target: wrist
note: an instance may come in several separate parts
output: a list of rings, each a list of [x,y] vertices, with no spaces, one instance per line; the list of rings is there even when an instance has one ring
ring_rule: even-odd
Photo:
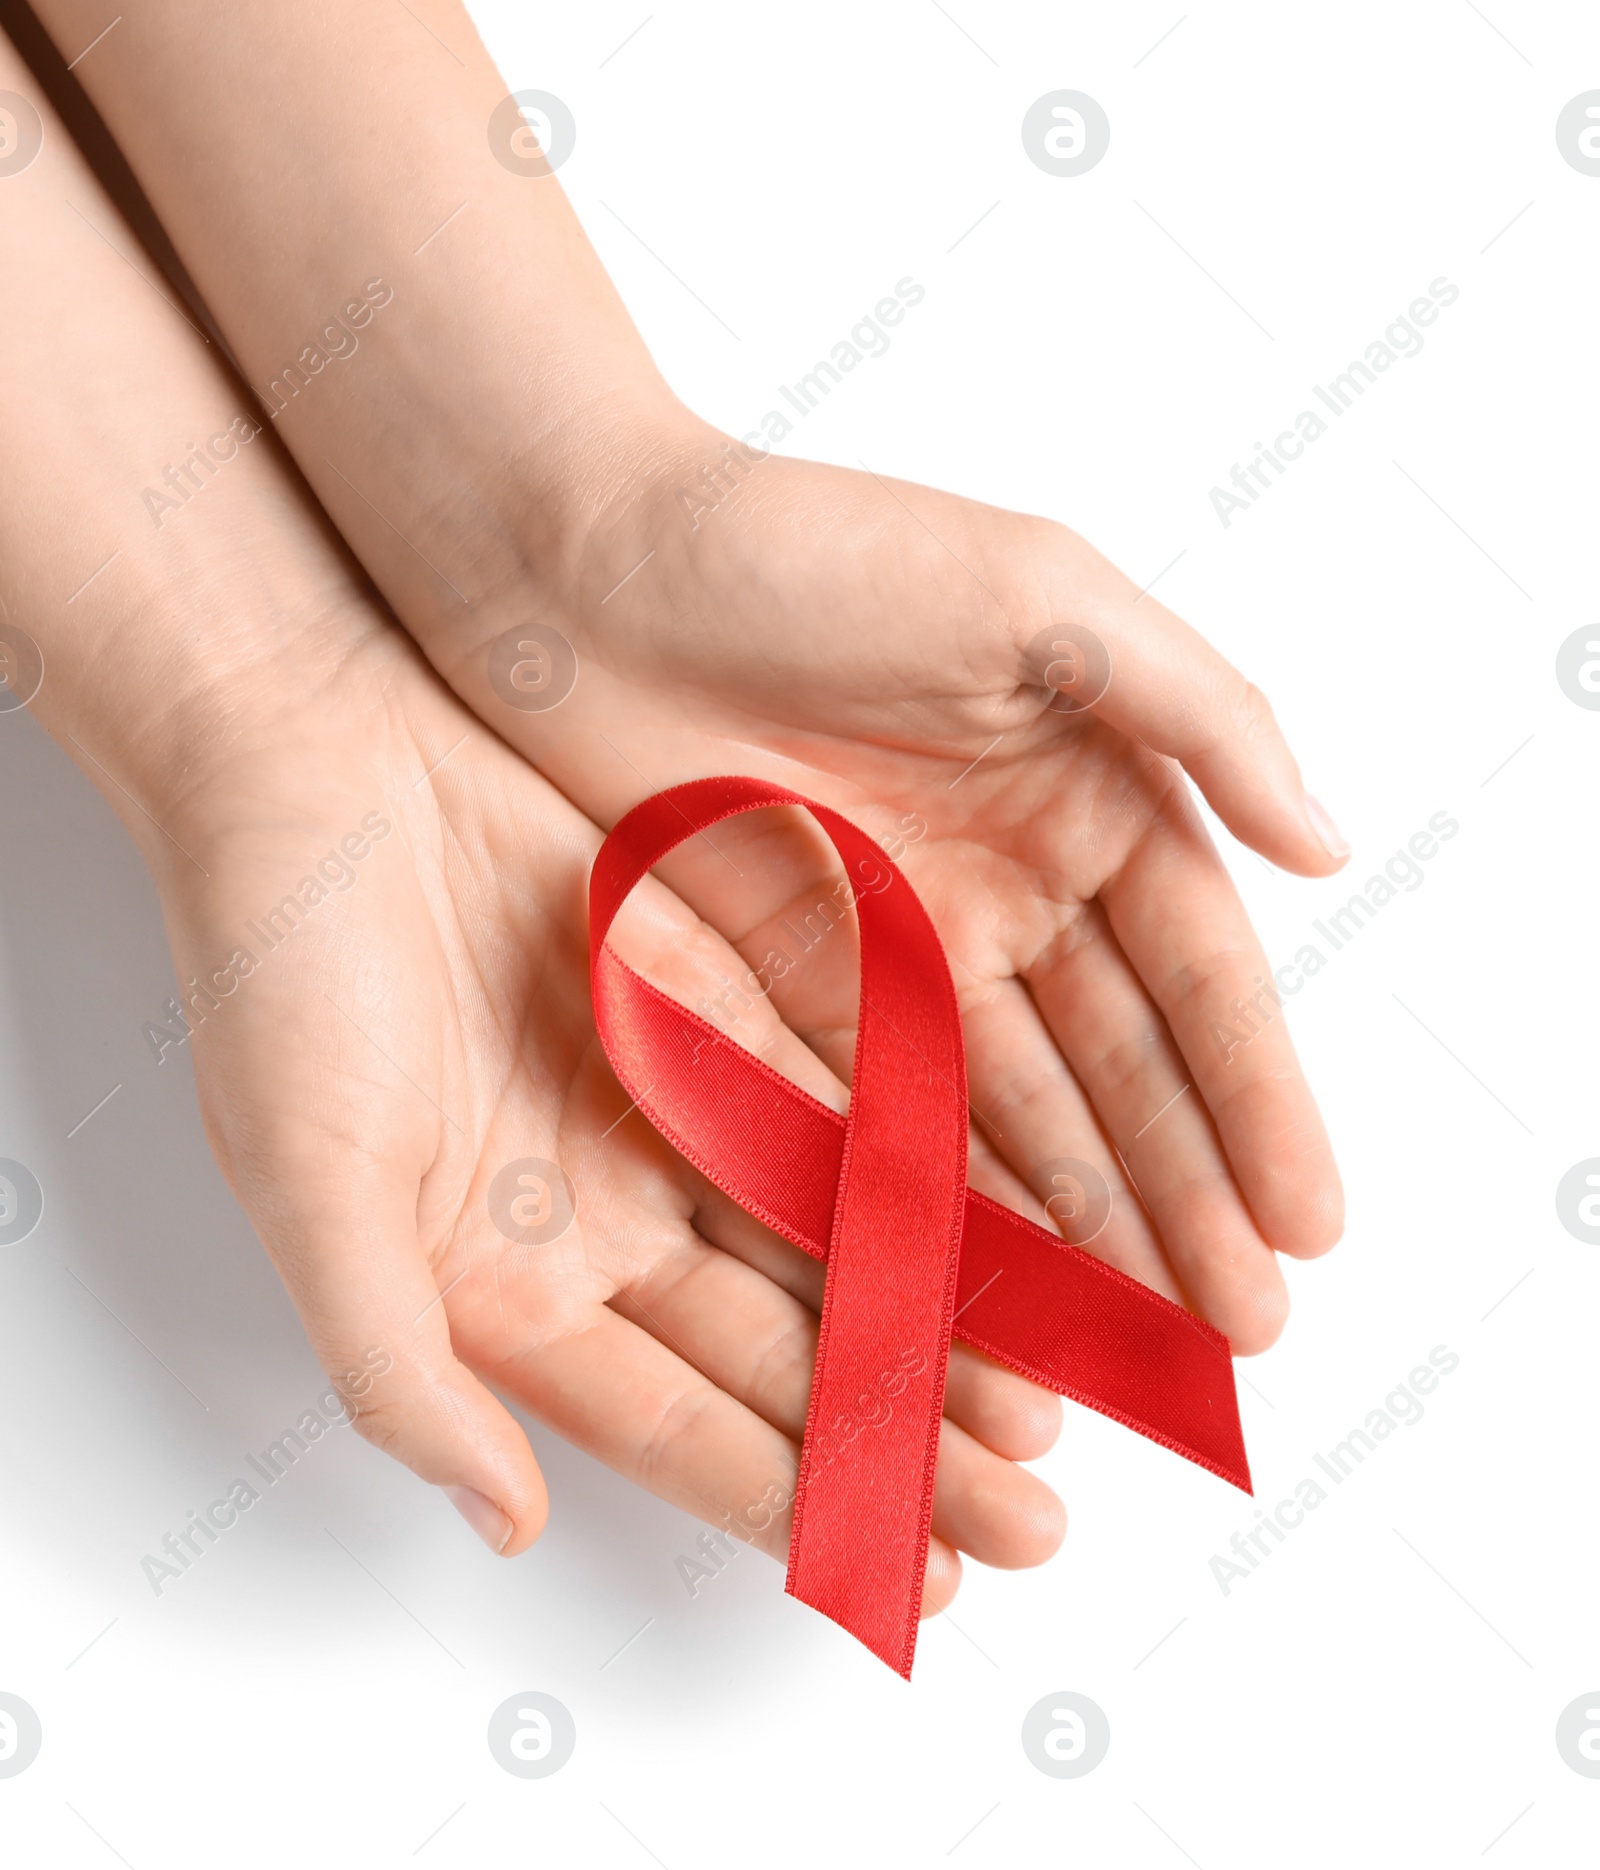
[[[415,571],[402,565],[400,591],[386,584],[409,631],[442,669],[534,615],[564,628],[575,627],[619,577],[656,544],[676,507],[676,491],[691,486],[700,467],[716,463],[729,438],[693,414],[656,380],[609,384],[570,398],[565,408],[530,421],[519,411],[516,444],[502,434],[499,448],[483,448],[480,435],[470,443],[470,459],[444,457],[444,481],[471,490],[461,501],[463,525],[451,535],[452,565],[463,565],[462,591],[435,586],[427,599],[403,581]],[[407,548],[399,546],[387,562],[394,566]]]
[[[228,829],[217,808],[242,774],[314,743],[343,750],[348,737],[336,728],[351,681],[377,648],[393,653],[393,634],[372,628],[371,608],[354,591],[291,590],[285,580],[270,580],[244,600],[168,590],[121,602],[80,633],[55,632],[44,644],[44,678],[31,709],[117,811],[158,881],[207,871],[207,854]]]

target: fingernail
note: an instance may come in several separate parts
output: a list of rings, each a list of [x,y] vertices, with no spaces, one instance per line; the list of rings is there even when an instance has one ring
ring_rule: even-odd
[[[1309,792],[1305,797],[1305,807],[1308,820],[1320,841],[1331,856],[1342,860],[1350,854],[1351,846],[1341,833],[1323,806]]]
[[[446,1485],[442,1490],[480,1538],[497,1554],[503,1552],[510,1539],[514,1524],[493,1502],[473,1488],[463,1485]]]

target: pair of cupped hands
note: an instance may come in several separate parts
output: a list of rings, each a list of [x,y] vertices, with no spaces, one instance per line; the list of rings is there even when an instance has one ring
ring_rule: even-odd
[[[354,6],[380,95],[362,123],[265,180],[186,99],[185,61],[218,85],[253,64],[246,23],[214,21],[185,41],[183,7],[165,5],[93,54],[83,75],[250,381],[264,384],[304,326],[296,279],[334,278],[335,223],[367,185],[394,201],[442,166],[483,209],[456,232],[448,342],[429,350],[423,255],[371,266],[396,289],[349,362],[327,366],[174,518],[214,606],[166,618],[174,635],[205,639],[206,682],[183,712],[184,749],[129,821],[154,868],[188,1015],[201,1110],[220,1165],[283,1275],[324,1369],[346,1388],[361,1432],[447,1492],[492,1549],[512,1556],[538,1538],[549,1508],[539,1466],[503,1396],[657,1495],[782,1557],[791,1525],[781,1484],[796,1473],[815,1353],[824,1269],[734,1206],[658,1137],[612,1077],[596,1037],[588,983],[586,880],[605,829],[645,796],[706,774],[765,777],[846,813],[893,853],[939,928],[961,1008],[972,1111],[971,1183],[1049,1227],[1052,1162],[1088,1161],[1110,1187],[1110,1215],[1087,1249],[1209,1320],[1244,1354],[1273,1343],[1287,1310],[1279,1255],[1315,1256],[1338,1238],[1342,1201],[1326,1136],[1269,991],[1271,973],[1184,776],[1240,840],[1290,872],[1329,875],[1346,855],[1259,692],[1188,626],[1065,527],[871,473],[756,453],[690,413],[662,384],[550,176],[516,177],[483,144],[482,125],[506,85],[475,64],[451,95],[412,96],[411,48],[382,66],[389,24]],[[790,933],[836,892],[838,862],[812,820],[770,810],[683,845],[634,896],[611,938],[625,961],[836,1109],[846,1108],[857,1010],[854,933],[835,931],[800,954]],[[950,1360],[923,1613],[954,1596],[962,1554],[1005,1568],[1042,1563],[1064,1535],[1062,1503],[1027,1467],[1058,1435],[1059,1399],[957,1343]],[[521,1241],[489,1196],[506,1164],[555,1164],[575,1195],[575,1217],[555,1238]],[[539,352],[517,349],[530,309],[508,274],[507,241],[535,244],[575,309],[550,314]],[[175,326],[151,366],[224,414],[243,392]],[[275,21],[266,85],[301,86],[298,132],[314,142],[325,83]],[[421,142],[414,177],[364,178],[363,134]],[[566,644],[577,678],[554,706],[537,704]],[[84,8],[39,7],[66,50]],[[1049,674],[1098,669],[1087,708]],[[303,185],[300,220],[257,197]],[[298,892],[306,913],[265,920]]]

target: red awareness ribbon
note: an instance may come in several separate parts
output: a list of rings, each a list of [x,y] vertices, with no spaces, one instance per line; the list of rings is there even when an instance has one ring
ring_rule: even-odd
[[[945,956],[931,920],[908,881],[874,841],[834,810],[769,783],[729,776],[692,782],[649,798],[620,820],[598,854],[590,879],[591,976],[598,1033],[617,1078],[652,1125],[732,1200],[827,1267],[815,1372],[795,1497],[787,1591],[840,1624],[909,1679],[918,1625],[951,1334],[1040,1384],[1106,1415],[1251,1492],[1227,1339],[1181,1307],[967,1186],[968,1110],[961,1022]],[[605,944],[613,918],[638,881],[676,846],[729,817],[778,804],[804,807],[822,824],[844,864],[859,921],[861,986],[857,1046],[848,1117],[839,1116],[632,971]]]

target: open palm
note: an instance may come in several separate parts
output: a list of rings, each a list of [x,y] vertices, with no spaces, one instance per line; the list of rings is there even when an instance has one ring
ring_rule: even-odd
[[[1328,1143],[1281,1019],[1267,963],[1187,788],[1185,766],[1232,830],[1279,865],[1316,875],[1338,868],[1343,848],[1301,782],[1264,699],[1195,634],[1065,528],[864,473],[769,457],[734,473],[717,436],[688,437],[594,520],[579,551],[487,609],[493,623],[424,634],[434,661],[477,710],[602,824],[661,787],[714,773],[768,776],[849,813],[902,862],[941,928],[963,1008],[975,1134],[974,1181],[1040,1218],[1169,1296],[1185,1298],[1246,1353],[1273,1342],[1287,1309],[1275,1251],[1312,1256],[1338,1238],[1342,1199]],[[701,1006],[743,1042],[757,1046],[771,1010],[846,1076],[855,976],[814,940],[833,881],[829,848],[812,827],[739,820],[679,852],[661,872],[684,901],[734,939],[744,961]],[[510,606],[535,660],[550,628],[573,643],[579,679],[557,705],[525,709],[490,666]],[[716,504],[689,501],[696,460],[724,462]]]
[[[248,734],[184,809],[185,844],[208,853],[209,878],[179,862],[162,883],[179,972],[211,980],[215,1003],[193,1030],[202,1108],[220,1163],[280,1267],[328,1372],[380,1372],[354,1386],[359,1426],[429,1479],[452,1487],[492,1545],[513,1553],[536,1538],[547,1512],[542,1480],[522,1432],[488,1384],[656,1494],[782,1557],[814,1358],[822,1268],[733,1207],[658,1139],[616,1084],[595,1037],[588,995],[584,891],[598,835],[549,785],[459,707],[396,629],[376,619],[340,679],[260,740]],[[1040,1562],[1060,1542],[1061,1506],[1017,1461],[1044,1452],[1060,1424],[1057,1399],[958,1345],[951,1363],[925,1608],[942,1607],[959,1581],[958,1549],[999,1566]],[[690,1004],[739,964],[737,956],[663,887],[649,884],[617,927],[616,945],[633,963]],[[762,1042],[778,1066],[842,1109],[848,1093],[836,1075],[770,1012]],[[218,970],[245,928],[251,963]]]

